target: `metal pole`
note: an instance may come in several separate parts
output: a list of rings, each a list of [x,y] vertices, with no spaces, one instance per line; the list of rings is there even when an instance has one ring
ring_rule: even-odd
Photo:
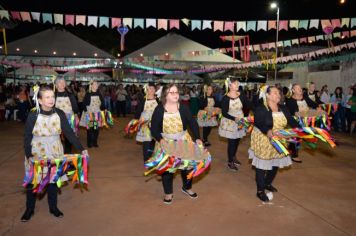
[[[278,50],[278,41],[279,25],[279,7],[277,7],[277,25],[276,29],[277,27],[276,32],[276,55],[275,70],[275,74],[274,79],[276,83],[277,77],[277,66]]]

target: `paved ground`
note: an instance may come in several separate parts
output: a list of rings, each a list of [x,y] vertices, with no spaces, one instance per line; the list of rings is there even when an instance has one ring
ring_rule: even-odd
[[[23,175],[23,125],[15,122],[0,123],[0,234],[7,235],[156,235],[356,235],[356,136],[336,135],[340,145],[333,150],[322,143],[317,151],[304,149],[301,153],[304,163],[295,164],[287,170],[279,171],[274,185],[279,189],[271,204],[262,204],[255,196],[256,190],[253,171],[247,157],[247,150],[249,146],[249,136],[243,140],[238,151],[238,158],[243,164],[238,172],[232,172],[226,169],[226,143],[218,138],[216,128],[211,135],[211,145],[210,151],[214,157],[210,171],[205,175],[194,182],[193,188],[200,196],[195,201],[180,192],[181,180],[178,175],[174,182],[174,201],[172,205],[163,205],[163,192],[159,176],[144,177],[141,146],[136,144],[133,139],[124,138],[123,127],[129,120],[122,118],[120,124],[112,129],[101,132],[100,137],[99,148],[89,150],[91,158],[90,167],[90,185],[88,191],[76,189],[71,184],[63,187],[59,196],[59,207],[65,214],[64,218],[58,219],[49,214],[46,196],[37,203],[34,217],[27,224],[19,221],[24,210],[25,202],[25,195],[21,186]],[[85,141],[85,133],[81,132],[81,140]]]

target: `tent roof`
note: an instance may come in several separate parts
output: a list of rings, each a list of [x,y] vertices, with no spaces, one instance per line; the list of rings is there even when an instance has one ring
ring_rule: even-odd
[[[233,63],[240,62],[237,60],[234,61],[232,57],[226,55],[215,50],[211,55],[201,55],[189,56],[189,52],[196,51],[207,51],[212,49],[203,45],[192,40],[182,36],[175,33],[170,33],[136,51],[126,56],[125,55],[125,59],[132,58],[139,58],[141,53],[145,56],[143,57],[158,56],[165,55],[166,53],[171,54],[179,54],[183,56],[177,61],[194,62],[217,63]]]
[[[34,56],[67,57],[74,57],[73,54],[75,51],[76,57],[87,58],[95,58],[94,54],[97,53],[97,58],[113,58],[113,56],[106,52],[96,47],[82,39],[69,32],[64,29],[48,29],[29,36],[9,43],[7,45],[8,51],[8,55]],[[53,55],[54,50],[57,54]],[[38,50],[36,54],[34,50]],[[3,48],[1,53],[4,53]]]
[[[104,73],[85,73],[79,72],[69,71],[65,73],[60,76],[66,79],[73,79],[75,74],[76,81],[77,80],[82,81],[97,80],[101,81],[102,80],[111,80],[112,78],[108,75]]]
[[[56,76],[58,75],[57,72],[52,69],[48,68],[36,68],[32,69],[32,67],[24,67],[17,69],[15,72],[16,76]],[[11,74],[14,74],[14,72],[11,72]]]

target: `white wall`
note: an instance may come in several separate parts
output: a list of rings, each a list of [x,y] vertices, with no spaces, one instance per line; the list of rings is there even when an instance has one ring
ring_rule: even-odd
[[[308,72],[308,68],[306,66],[304,67],[286,68],[280,71],[285,72],[293,72],[293,80],[285,80],[279,81],[282,85],[288,87],[290,83],[297,83],[301,85],[305,88],[308,82],[314,82],[316,85],[316,89],[320,90],[323,85],[327,84],[330,92],[333,93],[336,87],[340,86],[343,87],[344,91],[347,91],[347,87],[353,84],[356,84],[356,60],[351,61],[341,62],[339,70],[328,71],[316,72]]]

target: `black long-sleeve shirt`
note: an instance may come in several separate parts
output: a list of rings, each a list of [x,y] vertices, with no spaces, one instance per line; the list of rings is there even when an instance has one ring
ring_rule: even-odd
[[[57,97],[69,97],[70,102],[72,107],[72,112],[73,110],[74,114],[78,114],[79,112],[79,110],[76,98],[75,97],[72,93],[68,93],[67,91],[63,92],[56,92],[55,96],[57,100]]]
[[[146,99],[144,99],[143,97],[139,99],[138,102],[138,106],[137,106],[134,118],[137,119],[139,119],[141,115],[142,111],[143,112],[145,105]],[[153,99],[157,101],[158,105],[159,103],[157,100],[157,99]],[[148,99],[147,101],[149,101]]]
[[[199,106],[201,110],[205,109],[207,107],[208,103],[208,98],[210,98],[214,99],[214,107],[218,107],[218,106],[217,102],[213,96],[205,96],[207,97],[202,97],[199,102]]]
[[[273,128],[273,122],[272,111],[267,109],[265,105],[259,105],[254,111],[254,124],[262,133],[267,134],[267,132]],[[278,107],[279,111],[283,112],[283,113],[287,120],[288,125],[292,127],[293,128],[298,127],[298,124],[296,120],[292,117],[290,113],[286,107],[282,105],[278,105]]]
[[[97,91],[98,92],[90,92],[86,93],[86,94],[84,98],[83,105],[84,103],[84,111],[87,111],[87,106],[90,106],[91,101],[91,97],[94,96],[99,96],[100,102],[101,100],[100,110],[104,110],[105,108],[104,100],[101,94]]]
[[[291,114],[291,115],[295,115],[295,113],[299,111],[299,108],[297,104],[297,100],[292,97],[286,100],[286,105],[289,110]],[[313,101],[305,94],[303,94],[303,98],[306,102],[308,106],[309,107],[315,109],[318,107],[318,104]]]
[[[235,117],[232,116],[228,114],[229,110],[230,99],[231,100],[232,100],[240,98],[241,102],[244,108],[245,107],[246,107],[250,109],[253,109],[253,105],[251,101],[249,101],[243,93],[240,93],[240,96],[236,98],[230,98],[229,96],[225,95],[222,100],[221,105],[221,109],[223,117],[224,117],[231,120],[235,120]]]
[[[165,110],[163,105],[159,104],[155,109],[152,116],[151,129],[150,127],[152,138],[153,136],[155,140],[159,142],[162,138],[163,122],[164,114]],[[183,125],[183,130],[187,130],[187,124],[192,131],[193,139],[194,140],[200,139],[199,129],[197,121],[193,117],[189,109],[184,105],[180,104],[179,109],[179,111]]]
[[[41,110],[40,113],[41,114],[49,116],[55,114],[53,113],[57,113],[60,119],[61,129],[65,136],[74,147],[78,150],[82,152],[84,149],[79,140],[75,135],[72,129],[69,124],[65,114],[62,110],[55,108],[54,108],[50,111],[45,111]],[[26,121],[25,127],[24,142],[25,156],[28,158],[32,156],[32,148],[31,144],[33,136],[33,130],[38,116],[37,111],[32,111],[34,112],[30,112]]]

